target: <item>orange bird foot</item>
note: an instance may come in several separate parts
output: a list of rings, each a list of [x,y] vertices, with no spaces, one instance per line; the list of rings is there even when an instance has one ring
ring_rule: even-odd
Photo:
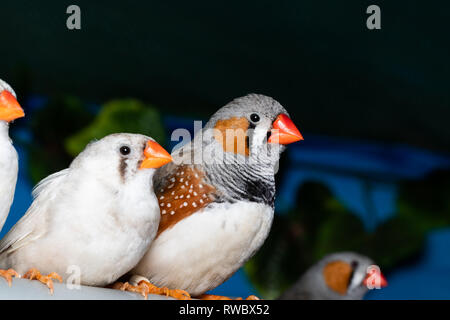
[[[206,294],[204,294],[200,296],[199,295],[198,299],[203,300],[244,300],[241,298],[236,298],[234,299],[229,297],[216,295]],[[260,300],[259,298],[253,295],[249,295],[245,300]]]
[[[62,282],[62,277],[57,274],[57,273],[53,272],[47,275],[41,275],[41,274],[37,269],[33,268],[26,272],[22,277],[30,280],[34,280],[35,279],[46,285],[50,290],[50,294],[53,294],[54,290],[53,281],[52,279],[58,280],[61,284]]]
[[[147,299],[148,294],[152,294],[163,295],[174,298],[178,300],[190,300],[191,298],[188,292],[181,290],[176,289],[172,290],[165,287],[160,288],[156,286],[145,280],[141,280],[137,285],[132,285],[127,282],[124,283],[118,282],[113,285],[113,289],[118,289],[124,291],[136,292],[142,295]]]
[[[4,278],[5,278],[8,283],[9,287],[11,287],[12,283],[12,276],[17,277],[15,278],[20,278],[20,276],[16,271],[12,269],[4,270],[0,269],[0,276]]]

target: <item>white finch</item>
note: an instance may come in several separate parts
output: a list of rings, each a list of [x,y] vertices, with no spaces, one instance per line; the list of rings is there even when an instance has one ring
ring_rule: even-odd
[[[34,200],[27,212],[0,242],[0,267],[10,267],[21,273],[29,270],[24,277],[38,280],[45,283],[53,293],[52,277],[61,281],[71,275],[79,275],[80,285],[104,286],[113,282],[136,265],[147,249],[156,234],[160,218],[160,212],[152,185],[152,177],[156,169],[173,160],[171,156],[151,138],[142,135],[130,134],[113,134],[90,144],[74,159],[69,168],[53,174],[41,181],[33,191]],[[40,272],[50,274],[43,276]]]
[[[325,256],[325,257],[310,268],[305,273],[295,284],[282,295],[279,299],[284,300],[361,300],[368,290],[367,283],[372,275],[367,272],[369,267],[373,265],[373,261],[369,258],[353,252],[340,252]],[[385,287],[387,282],[383,275],[378,273],[380,287]]]
[[[24,116],[24,112],[17,101],[15,92],[13,90],[7,83],[0,79],[0,230],[3,225],[7,217],[13,200],[17,177],[18,171],[18,155],[12,144],[11,140],[8,133],[10,122],[16,119]]]
[[[15,92],[7,83],[0,79],[0,231],[3,226],[10,210],[11,205],[13,201],[17,178],[18,172],[18,156],[9,137],[9,123],[16,119],[24,116],[24,112],[23,110],[17,101]],[[13,270],[0,270],[0,276],[6,279],[9,285],[11,285],[11,277],[19,275]]]

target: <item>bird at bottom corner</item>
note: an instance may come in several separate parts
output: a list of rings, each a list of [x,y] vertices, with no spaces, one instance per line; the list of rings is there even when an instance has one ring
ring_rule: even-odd
[[[369,289],[380,289],[387,286],[387,281],[379,269],[370,258],[353,252],[340,252],[327,255],[307,270],[294,285],[284,292],[278,299],[281,300],[362,300]]]

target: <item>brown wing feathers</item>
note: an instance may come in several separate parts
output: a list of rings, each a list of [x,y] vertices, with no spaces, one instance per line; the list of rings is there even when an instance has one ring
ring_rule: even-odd
[[[186,165],[177,167],[173,174],[168,176],[164,188],[156,191],[161,213],[161,220],[157,236],[167,229],[174,225],[181,220],[191,215],[204,207],[213,201],[216,189],[210,185],[204,182],[204,173],[199,169]]]

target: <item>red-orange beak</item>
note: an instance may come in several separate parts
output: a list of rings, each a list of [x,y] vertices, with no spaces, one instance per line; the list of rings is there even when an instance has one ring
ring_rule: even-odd
[[[173,160],[170,154],[156,142],[149,140],[144,151],[145,158],[141,164],[140,169],[149,168],[158,168],[172,161]]]
[[[364,280],[363,279],[363,284],[366,286],[368,286],[369,283],[367,282],[371,281],[375,282],[379,281],[379,284],[381,288],[389,286],[388,285],[388,283],[384,275],[380,272],[378,275],[379,279],[375,281],[372,279],[373,275],[372,274],[368,274]]]
[[[280,114],[273,123],[273,127],[272,132],[268,140],[268,143],[288,144],[302,140],[304,139],[301,134],[290,118],[285,114]]]
[[[25,114],[19,103],[17,101],[13,94],[6,90],[3,90],[0,94],[0,120],[10,122],[18,118],[24,117]]]

